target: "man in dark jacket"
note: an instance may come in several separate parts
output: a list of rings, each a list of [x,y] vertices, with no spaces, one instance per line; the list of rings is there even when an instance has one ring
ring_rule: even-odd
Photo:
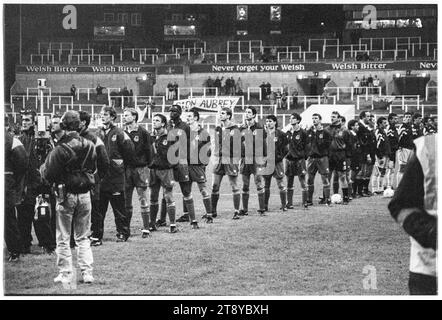
[[[83,283],[91,283],[95,280],[92,275],[93,256],[88,235],[90,230],[91,206],[90,191],[95,184],[94,173],[96,169],[96,153],[94,143],[82,137],[78,134],[80,119],[78,111],[67,111],[62,118],[61,127],[64,132],[57,145],[50,153],[41,169],[42,175],[48,182],[56,186],[57,208],[57,247],[56,251],[59,274],[53,282],[70,283],[73,279],[72,253],[69,246],[71,230],[73,222],[74,237],[78,250],[78,263],[81,270]]]
[[[32,239],[31,232],[33,224],[39,242],[39,246],[42,247],[44,252],[48,254],[53,254],[55,247],[55,235],[51,226],[50,219],[34,219],[34,213],[37,195],[42,195],[49,200],[50,186],[42,180],[39,170],[40,166],[44,163],[46,157],[52,147],[49,139],[42,138],[35,132],[36,122],[36,112],[27,110],[22,113],[22,132],[19,138],[25,149],[27,154],[28,162],[24,182],[23,200],[17,207],[17,218],[23,246],[23,253],[30,253]]]
[[[8,261],[13,262],[18,261],[22,246],[21,239],[16,216],[16,205],[20,202],[23,186],[23,182],[28,162],[26,151],[23,145],[18,139],[14,137],[5,130],[5,199],[5,203],[4,234],[6,246],[9,253]]]
[[[272,115],[268,115],[266,118],[267,141],[266,139],[267,147],[266,146],[267,154],[267,163],[273,162],[274,166],[274,170],[272,174],[268,175],[264,175],[265,183],[264,189],[265,191],[265,211],[269,211],[268,206],[269,203],[271,180],[273,176],[275,178],[280,192],[281,208],[282,211],[287,211],[287,190],[283,182],[284,174],[284,169],[283,160],[287,154],[288,150],[288,141],[284,132],[277,128],[278,124],[276,116]]]
[[[168,158],[169,149],[173,144],[174,142],[168,140],[168,133],[166,128],[167,120],[165,116],[161,114],[157,114],[153,117],[152,124],[153,122],[152,147],[152,160],[149,166],[150,170],[149,177],[150,199],[150,224],[149,231],[156,231],[157,228],[155,223],[159,207],[158,201],[160,188],[164,188],[164,196],[167,207],[167,213],[169,217],[170,225],[170,233],[175,233],[178,231],[175,220],[176,208],[173,196],[174,176],[172,168],[173,167]]]
[[[130,222],[133,212],[132,197],[135,188],[140,202],[141,215],[143,223],[142,233],[142,237],[145,238],[149,236],[149,206],[147,198],[147,187],[149,171],[147,166],[151,161],[151,137],[147,130],[138,124],[138,112],[133,108],[128,108],[124,111],[123,120],[125,127],[125,131],[129,136],[134,144],[135,152],[135,164],[126,166],[125,174],[126,182],[125,190],[126,204],[126,209]]]
[[[321,123],[322,116],[316,113],[312,115],[313,125],[307,132],[307,141],[306,148],[308,180],[308,196],[307,205],[313,205],[312,201],[314,190],[314,181],[317,171],[321,176],[323,187],[323,193],[326,205],[331,205],[330,194],[330,184],[328,176],[329,174],[329,163],[328,156],[331,139],[330,133],[324,129]]]
[[[307,135],[305,130],[301,128],[300,124],[302,117],[297,113],[293,113],[290,117],[291,128],[286,133],[288,144],[288,152],[286,158],[286,165],[285,174],[287,177],[287,185],[288,189],[287,194],[287,209],[293,209],[294,181],[295,176],[298,176],[302,193],[302,204],[305,208],[307,205],[307,184],[306,177],[307,173],[306,164],[306,151]]]
[[[419,138],[415,140],[416,150],[412,155],[407,165],[402,179],[388,207],[392,216],[410,237],[411,244],[410,253],[409,280],[408,284],[411,295],[437,295],[437,289],[437,168],[437,134]]]
[[[121,129],[114,124],[117,116],[116,111],[113,107],[108,106],[104,106],[101,111],[101,116],[103,127],[100,132],[100,136],[104,143],[110,162],[109,173],[101,180],[100,193],[100,206],[101,220],[97,230],[92,230],[102,241],[104,221],[109,202],[110,202],[114,213],[117,232],[117,242],[126,242],[130,235],[130,220],[125,208],[125,166],[134,164],[135,159],[134,146],[129,136]]]
[[[92,247],[102,245],[102,241],[100,235],[103,231],[102,226],[102,218],[100,210],[100,190],[101,180],[108,174],[110,162],[104,143],[98,136],[89,129],[89,127],[91,116],[87,111],[79,111],[80,119],[79,133],[81,137],[85,138],[93,142],[95,146],[97,157],[97,171],[94,176],[95,178],[95,184],[93,189],[91,189],[91,227],[92,233],[90,237]]]
[[[371,114],[367,111],[362,111],[359,116],[360,120],[359,121],[358,137],[361,147],[360,170],[356,177],[357,192],[359,197],[366,197],[370,196],[368,189],[370,181],[371,172],[372,168],[371,167],[375,161],[372,150],[375,146],[374,135],[370,127],[370,118]]]

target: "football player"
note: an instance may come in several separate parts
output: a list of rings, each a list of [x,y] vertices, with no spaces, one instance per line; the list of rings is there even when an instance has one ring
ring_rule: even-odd
[[[210,135],[199,123],[200,115],[197,110],[191,109],[187,114],[187,122],[190,127],[190,152],[188,153],[189,169],[189,178],[191,182],[196,182],[201,193],[206,213],[202,218],[205,218],[207,223],[213,223],[211,198],[206,185],[207,180],[206,177],[206,167],[210,159],[211,152]]]
[[[328,131],[326,131],[322,125],[322,116],[315,112],[312,116],[313,125],[307,132],[307,142],[306,149],[308,158],[307,159],[308,185],[308,196],[307,205],[313,205],[312,199],[314,191],[314,181],[317,171],[321,176],[323,187],[323,191],[325,202],[328,207],[331,203],[330,196],[330,185],[328,176],[329,174],[329,162],[328,155],[331,142],[331,137]]]
[[[350,141],[349,145],[347,149],[347,156],[349,160],[350,171],[349,174],[349,189],[352,197],[357,197],[357,184],[355,183],[357,174],[360,170],[361,158],[362,154],[361,153],[361,147],[359,139],[357,134],[359,127],[359,122],[356,120],[350,120],[348,123],[348,128],[350,135]]]
[[[264,175],[265,183],[265,210],[268,211],[268,206],[270,195],[270,189],[272,176],[276,179],[277,184],[280,191],[281,208],[283,211],[287,211],[286,204],[287,206],[287,190],[283,182],[284,172],[283,160],[287,154],[288,150],[288,141],[285,133],[278,129],[278,122],[276,116],[272,115],[268,115],[266,118],[267,142],[267,161],[270,157],[274,157],[269,161],[273,161],[275,167],[273,173],[269,175]]]
[[[294,177],[298,176],[302,192],[302,205],[307,208],[307,189],[306,176],[307,172],[306,165],[306,154],[307,134],[305,130],[301,128],[300,123],[302,119],[298,113],[293,113],[290,117],[290,122],[291,126],[286,134],[288,145],[288,151],[285,163],[286,165],[285,174],[287,178],[287,209],[293,209],[294,181]]]
[[[212,216],[214,219],[217,215],[217,205],[219,198],[219,191],[221,182],[224,175],[227,175],[232,189],[234,211],[233,218],[235,220],[240,219],[239,212],[241,197],[240,190],[238,184],[239,165],[239,160],[241,156],[241,135],[238,127],[232,120],[232,109],[225,107],[220,110],[219,115],[220,125],[215,128],[214,164],[213,173],[212,192],[211,196],[212,204]]]
[[[245,123],[240,128],[242,137],[241,141],[242,157],[240,164],[240,172],[242,176],[243,185],[242,190],[242,208],[239,213],[241,216],[248,215],[249,189],[250,187],[250,177],[253,173],[257,190],[259,207],[258,212],[262,216],[265,211],[264,179],[261,171],[264,165],[263,161],[265,149],[266,133],[262,125],[260,125],[256,119],[257,110],[251,106],[246,109],[245,118]]]
[[[347,172],[346,150],[350,139],[348,132],[342,124],[340,115],[337,111],[333,111],[331,115],[331,124],[326,129],[332,138],[329,150],[329,180],[331,180],[332,173],[335,172],[335,176],[339,178],[343,195],[343,204],[348,204],[349,200],[348,184],[346,171]],[[339,185],[336,187],[334,184],[334,194],[338,194]],[[324,196],[324,203],[325,201],[325,194]]]
[[[372,133],[370,125],[370,120],[371,114],[367,111],[362,111],[359,116],[359,127],[357,132],[359,141],[361,146],[360,169],[356,177],[357,190],[358,196],[362,197],[366,197],[370,196],[368,189],[370,181],[371,173],[371,168],[372,164],[375,159],[372,158],[372,146],[373,142]]]
[[[386,180],[385,185],[386,183],[387,187],[393,188],[393,179],[395,171],[396,159],[396,154],[399,147],[398,144],[398,130],[397,132],[398,116],[394,113],[390,113],[388,116],[388,126],[386,132],[390,145],[390,150],[391,152],[388,158],[389,158],[386,168],[388,169],[385,176]]]
[[[391,154],[391,150],[389,140],[386,131],[388,124],[388,120],[384,117],[379,117],[377,120],[377,128],[375,132],[376,142],[376,154],[375,171],[374,177],[375,187],[373,191],[376,194],[383,194],[383,182],[386,171],[386,168],[389,161],[389,155]]]
[[[413,140],[413,136],[411,122],[412,114],[409,112],[405,112],[403,116],[402,123],[399,127],[398,132],[399,137],[398,138],[398,146],[399,144],[398,156],[399,168],[397,176],[397,184],[398,186],[401,180],[407,164],[410,158],[415,147]]]

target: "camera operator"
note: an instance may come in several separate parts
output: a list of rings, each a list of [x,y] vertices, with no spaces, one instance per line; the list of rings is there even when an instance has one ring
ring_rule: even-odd
[[[59,270],[59,274],[53,282],[70,283],[73,276],[72,255],[69,245],[71,231],[73,222],[74,238],[79,251],[77,257],[82,276],[83,283],[93,283],[92,268],[93,259],[89,237],[91,214],[91,200],[90,191],[95,185],[94,173],[97,167],[96,162],[97,157],[94,142],[79,136],[80,117],[77,111],[67,111],[62,118],[60,126],[62,133],[57,145],[50,153],[41,169],[42,175],[48,182],[56,186],[57,206],[56,224],[57,234],[57,263]]]
[[[22,253],[26,254],[31,253],[32,238],[31,233],[32,225],[34,225],[35,233],[39,242],[39,246],[43,248],[43,253],[50,254],[54,254],[55,244],[55,236],[50,225],[50,216],[38,217],[35,213],[36,197],[40,195],[49,200],[50,186],[44,183],[40,174],[39,168],[44,161],[52,147],[49,137],[42,133],[36,131],[36,113],[31,110],[26,110],[22,112],[22,129],[19,139],[25,148],[28,159],[27,168],[25,175],[23,196],[22,201],[17,208],[18,213],[17,216],[18,224],[23,244]]]

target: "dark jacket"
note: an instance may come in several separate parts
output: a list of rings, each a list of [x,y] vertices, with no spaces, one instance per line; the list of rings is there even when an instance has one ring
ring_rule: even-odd
[[[361,163],[363,158],[363,155],[359,138],[357,134],[351,131],[349,131],[349,137],[350,137],[349,141],[350,141],[348,146],[346,150],[346,157],[350,159],[352,163]]]
[[[268,152],[267,157],[269,157],[273,155],[269,153],[270,151],[268,144],[270,143],[274,143],[275,145],[274,151],[275,151],[274,155],[275,159],[275,164],[280,162],[284,159],[288,152],[288,140],[286,134],[279,129],[276,128],[274,132],[267,131],[267,145],[266,149]]]
[[[359,124],[359,128],[357,133],[361,146],[361,151],[363,155],[365,155],[372,154],[375,148],[375,139],[374,139],[372,131],[365,125],[360,121]]]
[[[331,138],[330,134],[327,130],[321,129],[323,130],[317,130],[313,127],[307,131],[307,142],[306,151],[308,157],[317,158],[328,156],[330,144],[331,144]]]
[[[423,136],[423,130],[420,125],[414,124],[411,125],[412,131],[413,140],[414,139],[416,139],[422,136]]]
[[[43,176],[48,182],[58,184],[65,184],[67,192],[76,193],[84,193],[89,191],[93,188],[95,183],[94,174],[96,170],[96,154],[93,142],[82,137],[76,132],[67,132],[60,140],[57,146],[50,153],[45,162],[43,172]]]
[[[399,140],[398,138],[400,148],[404,148],[412,150],[416,147],[415,146],[413,140],[412,128],[411,124],[407,123],[409,124],[401,124],[398,130]]]
[[[163,170],[170,169],[174,167],[168,160],[167,156],[169,149],[175,142],[168,140],[168,133],[166,129],[162,134],[158,135],[153,134],[151,135],[152,147],[153,152],[152,155],[152,161],[149,166],[149,168],[154,169]]]
[[[129,131],[127,127],[125,131],[129,136],[134,144],[135,154],[135,160],[134,167],[145,167],[151,162],[152,158],[152,153],[151,149],[152,147],[151,136],[148,131],[139,124],[137,130]]]
[[[197,130],[190,130],[190,140],[189,165],[207,165],[206,161],[205,161],[204,157],[207,157],[207,162],[210,158],[211,154],[211,142],[209,133],[203,127],[199,126]],[[201,158],[201,153],[203,153],[203,158]]]
[[[287,160],[293,161],[306,158],[307,135],[307,133],[304,129],[300,129],[297,131],[293,131],[289,130],[286,134],[288,145],[288,152],[287,157],[286,155]]]
[[[108,130],[102,129],[100,133],[100,137],[103,141],[110,161],[110,165],[108,173],[103,179],[101,183],[101,190],[114,193],[115,192],[120,192],[124,190],[125,176],[125,166],[133,165],[135,162],[135,153],[133,144],[129,136],[121,129],[112,124]]]
[[[108,174],[110,163],[105,146],[102,140],[89,130],[87,129],[80,132],[80,136],[81,136],[93,142],[95,146],[97,157],[97,168],[96,183],[97,183],[102,179]]]
[[[378,128],[377,128],[375,132],[376,140],[376,155],[380,158],[384,157],[385,156],[390,156],[391,152],[390,144],[385,130]]]
[[[36,196],[44,191],[48,191],[51,187],[45,188],[43,187],[43,183],[39,169],[44,162],[47,154],[52,148],[50,140],[44,139],[38,139],[35,137],[34,130],[32,129],[22,132],[19,138],[26,151],[28,162],[24,181],[25,191],[24,189],[25,199],[34,202]]]
[[[5,131],[5,205],[11,207],[17,204],[20,200],[23,190],[24,184],[24,179],[28,162],[26,151],[23,145],[19,140]]]

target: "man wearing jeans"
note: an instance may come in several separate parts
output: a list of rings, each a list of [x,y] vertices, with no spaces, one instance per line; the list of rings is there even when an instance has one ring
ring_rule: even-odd
[[[56,221],[57,264],[59,269],[59,274],[53,282],[70,283],[73,279],[72,253],[69,246],[71,230],[73,222],[74,237],[78,250],[77,260],[81,271],[83,283],[91,283],[95,280],[92,275],[93,257],[88,236],[90,228],[91,212],[91,204],[90,191],[95,184],[94,173],[96,169],[96,156],[95,145],[90,141],[80,136],[79,131],[80,118],[77,111],[67,111],[62,118],[61,128],[65,131],[54,150],[50,153],[41,169],[43,177],[50,183],[55,185],[57,190]]]

